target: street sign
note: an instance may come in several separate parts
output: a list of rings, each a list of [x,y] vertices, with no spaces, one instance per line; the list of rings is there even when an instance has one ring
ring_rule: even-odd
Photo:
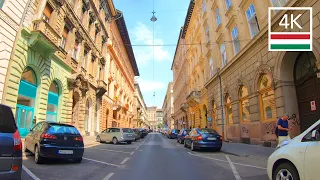
[[[314,101],[310,101],[311,109],[311,111],[316,111],[316,102]]]
[[[212,117],[208,117],[208,121],[211,122],[212,121]]]

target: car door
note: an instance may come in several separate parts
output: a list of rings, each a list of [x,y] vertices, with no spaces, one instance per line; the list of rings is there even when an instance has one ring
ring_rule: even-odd
[[[102,141],[106,141],[106,138],[108,129],[107,129],[103,131],[102,131],[99,136],[100,136],[100,140]]]
[[[192,130],[192,132],[191,130],[189,134],[185,136],[185,141],[187,145],[191,145],[191,141],[192,135],[194,132],[194,130]]]
[[[318,167],[320,160],[320,138],[319,134],[318,134],[316,138],[315,139],[311,139],[309,144],[307,145],[305,153],[304,172],[305,178],[303,179],[310,180],[314,180],[319,179],[320,175],[319,166]],[[317,133],[319,133],[319,132],[320,125],[319,125],[313,130],[318,130]]]
[[[39,134],[39,133],[42,128],[42,122],[38,122],[40,123],[37,123],[31,131],[30,133],[30,137],[29,138],[31,139],[28,139],[28,149],[32,152],[34,153],[34,148],[36,143],[37,144],[40,135]]]
[[[109,130],[108,128],[105,134],[105,140],[106,142],[110,142],[111,141],[112,131],[113,133],[113,128],[109,128]]]

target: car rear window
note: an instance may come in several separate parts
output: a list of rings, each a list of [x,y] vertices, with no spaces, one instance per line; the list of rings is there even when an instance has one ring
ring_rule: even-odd
[[[70,126],[58,125],[53,125],[49,128],[47,133],[52,134],[69,134],[80,135],[79,131],[74,127]]]
[[[133,130],[129,128],[124,128],[121,130],[125,133],[133,133]]]
[[[13,133],[15,132],[17,128],[16,125],[11,108],[6,106],[0,105],[0,133]]]
[[[216,133],[217,135],[217,132],[215,130],[211,129],[200,129],[200,132],[205,133]]]

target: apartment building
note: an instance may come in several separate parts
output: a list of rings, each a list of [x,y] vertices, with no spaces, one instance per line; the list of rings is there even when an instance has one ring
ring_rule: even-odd
[[[142,93],[140,89],[140,87],[138,83],[136,83],[134,84],[135,88],[135,92],[134,97],[135,108],[136,108],[134,112],[133,127],[138,128],[145,128],[149,126],[149,123],[147,113],[147,107],[144,100]]]
[[[162,108],[163,112],[163,124],[170,129],[173,129],[174,127],[174,121],[173,117],[174,113],[173,99],[173,83],[169,81],[166,93],[163,104]]]

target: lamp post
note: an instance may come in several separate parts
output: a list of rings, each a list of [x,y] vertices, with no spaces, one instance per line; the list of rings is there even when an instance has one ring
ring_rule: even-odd
[[[219,78],[219,83],[220,89],[219,87],[220,91],[220,102],[221,116],[222,126],[221,131],[222,129],[222,134],[225,138],[225,130],[224,132],[225,121],[224,117],[223,104],[222,88],[222,83],[220,73],[220,68],[218,68],[217,70],[218,80]]]

